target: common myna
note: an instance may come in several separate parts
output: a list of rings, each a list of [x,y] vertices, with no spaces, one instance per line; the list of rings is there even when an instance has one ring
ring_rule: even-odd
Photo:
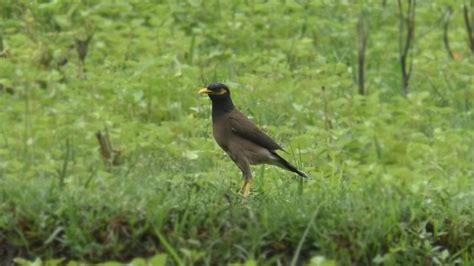
[[[252,178],[251,170],[249,165],[264,164],[271,164],[293,172],[303,177],[307,175],[299,170],[275,152],[283,148],[253,124],[249,119],[236,109],[232,101],[229,88],[225,85],[220,83],[212,83],[198,92],[201,94],[207,94],[212,102],[212,113],[213,135],[218,144],[230,157],[242,172],[244,180],[240,192],[245,197],[249,196]]]

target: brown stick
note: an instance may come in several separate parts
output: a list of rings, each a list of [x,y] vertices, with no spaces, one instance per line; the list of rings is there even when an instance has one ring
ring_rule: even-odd
[[[85,74],[86,70],[85,65],[85,60],[87,56],[90,41],[92,40],[93,34],[90,34],[85,40],[77,39],[75,40],[76,48],[81,64],[80,74],[80,78],[82,79],[86,79],[86,75]]]
[[[408,8],[407,17],[405,18],[403,14],[403,8],[401,0],[398,0],[398,5],[400,13],[399,24],[399,56],[401,68],[402,76],[402,91],[404,95],[407,95],[409,91],[409,83],[412,73],[413,67],[413,63],[412,48],[414,40],[415,18],[415,12],[416,0],[408,0]],[[404,37],[404,32],[406,28],[406,37]]]
[[[102,157],[102,158],[107,165],[111,165],[115,166],[120,164],[120,158],[121,152],[118,150],[113,149],[110,139],[110,137],[107,129],[106,127],[105,132],[105,133],[99,130],[96,134],[96,137],[99,143],[100,148],[100,153]]]
[[[446,12],[444,20],[444,25],[443,40],[445,48],[449,55],[451,59],[454,59],[454,57],[451,49],[449,43],[449,38],[448,33],[449,29],[449,25],[452,15],[453,11],[451,6],[448,6]]]
[[[470,6],[471,12],[471,18],[469,18],[469,9],[466,3],[463,4],[463,14],[466,30],[468,41],[468,45],[472,53],[474,54],[474,36],[473,31],[474,25],[474,0],[471,0],[471,8]]]

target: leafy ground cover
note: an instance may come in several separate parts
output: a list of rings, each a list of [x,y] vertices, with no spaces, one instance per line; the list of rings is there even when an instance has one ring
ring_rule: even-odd
[[[195,1],[146,4],[139,1],[108,3],[104,1],[50,2],[1,1],[0,117],[0,264],[9,264],[15,257],[18,264],[82,262],[132,261],[132,265],[241,263],[258,264],[366,265],[371,264],[397,265],[472,264],[474,259],[474,182],[473,57],[468,48],[461,6],[455,6],[448,37],[454,55],[451,59],[443,46],[442,20],[450,1],[422,2],[416,6],[416,35],[412,54],[414,67],[407,96],[402,96],[399,57],[399,14],[396,2],[371,4],[319,1],[253,2]],[[238,108],[288,149],[287,157],[312,177],[305,181],[273,167],[254,167],[255,179],[253,193],[247,202],[237,195],[241,173],[212,140],[209,100],[197,95],[197,89],[212,80],[228,83]],[[369,35],[367,42],[366,96],[357,95],[357,22],[361,13],[367,19]],[[106,129],[120,158],[114,163],[103,161],[95,134]]]

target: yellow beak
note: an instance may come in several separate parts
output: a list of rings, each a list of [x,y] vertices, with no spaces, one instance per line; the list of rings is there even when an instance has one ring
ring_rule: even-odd
[[[203,89],[199,90],[199,94],[208,94],[212,92],[206,88],[201,88]]]

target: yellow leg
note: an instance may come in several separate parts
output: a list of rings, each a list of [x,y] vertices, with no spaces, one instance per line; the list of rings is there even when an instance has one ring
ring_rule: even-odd
[[[247,185],[247,180],[244,179],[244,180],[240,189],[239,193],[242,194],[243,194],[245,189]]]
[[[245,179],[243,183],[239,192],[239,193],[243,195],[244,198],[247,198],[249,196],[251,187],[251,180],[249,180]]]
[[[249,196],[250,192],[250,186],[252,182],[250,179],[248,182],[247,180],[247,186],[245,188],[244,193],[244,197],[247,198]]]

